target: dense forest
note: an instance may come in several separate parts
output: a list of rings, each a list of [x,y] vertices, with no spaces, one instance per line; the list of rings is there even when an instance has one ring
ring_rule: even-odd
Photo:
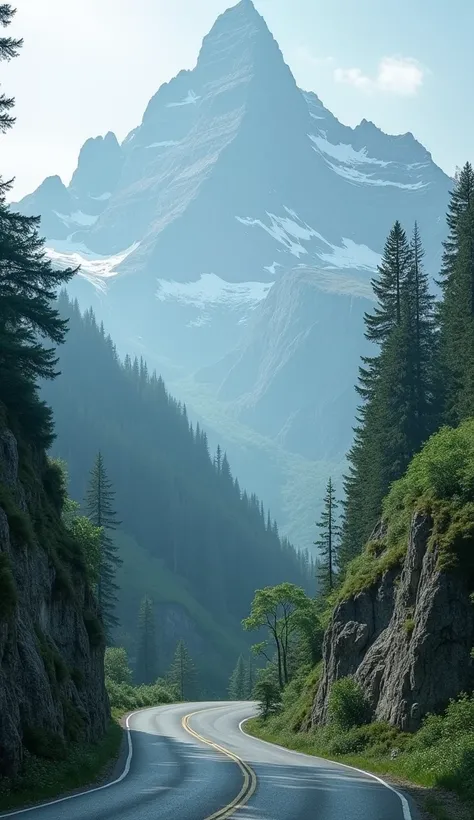
[[[115,493],[114,506],[124,532],[139,545],[141,558],[144,553],[161,561],[164,574],[182,579],[194,599],[221,624],[231,623],[236,632],[241,618],[245,615],[256,587],[289,580],[308,588],[313,584],[311,563],[278,534],[278,528],[255,495],[248,495],[233,476],[226,454],[218,448],[214,456],[209,453],[205,431],[190,423],[185,408],[169,395],[161,378],[149,373],[144,361],[119,360],[112,341],[96,322],[92,310],[82,316],[77,306],[62,292],[58,304],[61,317],[68,322],[68,335],[59,352],[60,377],[43,385],[42,394],[54,411],[56,438],[51,452],[68,464],[70,496],[81,503],[86,497],[90,472],[99,450]],[[119,596],[120,641],[124,632],[129,635],[129,650],[135,635],[141,596],[152,593],[145,574],[142,589],[129,601],[126,588]],[[119,579],[121,585],[127,587],[127,574],[122,572]],[[126,543],[124,547],[133,552],[134,546]]]

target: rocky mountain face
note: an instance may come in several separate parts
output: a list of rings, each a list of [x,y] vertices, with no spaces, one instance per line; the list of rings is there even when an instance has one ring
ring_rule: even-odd
[[[60,525],[51,495],[51,488],[47,490],[48,472],[44,457],[38,455],[26,462],[24,454],[20,457],[17,439],[2,420],[0,424],[0,776],[13,776],[18,772],[27,751],[40,756],[60,756],[67,742],[80,739],[96,741],[105,733],[110,709],[104,686],[103,660],[104,650],[103,638],[92,595],[72,556],[62,554],[67,547],[54,539],[61,535]]]
[[[191,411],[203,411],[189,382],[198,370],[197,390],[204,386],[212,404],[203,417],[212,427],[217,413],[246,427],[264,434],[273,445],[315,460],[335,451],[340,459],[350,441],[358,356],[363,352],[362,314],[387,233],[397,217],[410,229],[417,218],[426,249],[426,264],[434,276],[438,270],[450,181],[412,134],[389,136],[365,119],[354,129],[340,123],[315,94],[301,91],[265,23],[250,0],[243,0],[220,16],[203,42],[194,70],[182,72],[160,88],[148,104],[141,123],[119,145],[113,134],[86,141],[69,187],[53,176],[17,206],[24,212],[41,214],[49,253],[58,265],[81,264],[81,272],[70,287],[83,308],[92,305],[123,353],[136,351],[161,371],[175,394],[186,400]],[[281,491],[263,481],[253,486],[254,469],[244,469],[242,480],[265,497]],[[243,444],[236,443],[230,453],[233,463],[240,462]],[[289,314],[282,322],[287,300]]]
[[[352,674],[362,687],[375,718],[392,724],[403,730],[412,731],[418,729],[424,716],[441,710],[463,691],[471,691],[474,684],[474,663],[471,652],[474,641],[474,614],[466,578],[461,573],[438,568],[438,547],[429,543],[433,523],[427,514],[415,513],[412,520],[407,552],[402,567],[388,570],[377,582],[337,606],[325,636],[323,674],[313,707],[311,719],[313,725],[327,722],[328,700],[332,682]]]

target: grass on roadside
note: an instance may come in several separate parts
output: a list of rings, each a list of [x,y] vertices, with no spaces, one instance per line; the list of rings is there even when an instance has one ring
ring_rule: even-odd
[[[444,789],[452,792],[461,798],[470,809],[474,819],[474,696],[463,696],[451,703],[443,714],[428,716],[416,734],[406,734],[387,724],[376,722],[345,729],[335,724],[314,728],[308,731],[298,731],[298,727],[291,724],[291,718],[295,713],[296,704],[265,721],[261,718],[256,718],[246,723],[246,731],[260,738],[295,750],[345,763],[377,774],[392,776],[397,779],[432,789]],[[437,804],[433,796],[429,809],[433,816],[446,820],[446,812],[442,805]]]
[[[67,758],[56,760],[40,758],[25,752],[24,763],[21,772],[13,783],[5,778],[0,781],[0,812],[6,810],[52,799],[99,781],[106,775],[111,767],[118,758],[122,741],[123,731],[117,720],[112,719],[105,735],[98,743],[71,743],[67,748]]]

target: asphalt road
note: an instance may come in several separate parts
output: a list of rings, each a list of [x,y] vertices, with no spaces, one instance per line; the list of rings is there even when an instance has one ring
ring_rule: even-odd
[[[255,708],[251,703],[185,703],[137,712],[129,720],[130,733],[127,764],[117,780],[110,785],[43,806],[0,816],[24,818],[28,820],[225,820],[231,816],[238,820],[417,820],[406,798],[367,774],[316,758],[285,750],[245,735],[240,728],[241,721],[253,714]]]

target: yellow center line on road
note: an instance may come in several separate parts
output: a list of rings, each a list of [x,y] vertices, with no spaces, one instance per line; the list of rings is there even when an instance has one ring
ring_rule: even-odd
[[[246,805],[256,790],[257,784],[257,778],[253,769],[244,761],[234,753],[197,733],[190,725],[189,722],[192,717],[208,710],[200,710],[191,713],[182,718],[182,725],[186,732],[198,740],[226,756],[238,765],[243,775],[243,785],[238,795],[228,804],[208,817],[203,820],[225,820],[230,817],[240,808]]]

